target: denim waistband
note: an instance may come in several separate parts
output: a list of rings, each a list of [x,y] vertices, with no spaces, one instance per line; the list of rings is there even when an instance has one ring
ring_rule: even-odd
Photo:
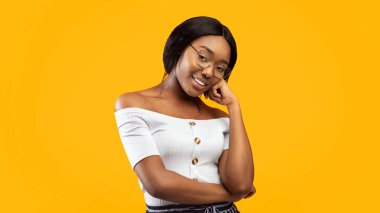
[[[239,213],[239,212],[233,202],[222,202],[218,203],[200,205],[180,204],[173,204],[161,206],[151,206],[146,204],[147,208],[146,213],[155,213],[168,212],[173,213],[177,212],[188,213]]]

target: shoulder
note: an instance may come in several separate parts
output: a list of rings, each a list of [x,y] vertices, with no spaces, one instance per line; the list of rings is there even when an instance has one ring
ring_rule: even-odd
[[[218,108],[214,108],[214,107],[207,106],[209,112],[211,116],[211,117],[216,118],[225,117],[229,117],[229,114]]]
[[[131,107],[142,107],[144,100],[143,96],[141,95],[139,91],[135,91],[137,92],[127,92],[122,94],[117,97],[115,102],[114,109],[115,112],[121,109]]]
[[[206,111],[207,111],[210,116],[214,118],[227,117],[229,117],[229,114],[218,108],[212,107],[206,104],[205,102],[201,101],[201,103]]]
[[[222,110],[217,108],[213,108],[214,113],[215,117],[219,118],[220,117],[229,117],[229,114],[228,114]]]

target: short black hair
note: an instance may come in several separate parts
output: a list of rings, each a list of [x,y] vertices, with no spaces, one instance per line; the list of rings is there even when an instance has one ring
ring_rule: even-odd
[[[229,44],[231,50],[230,53],[230,60],[228,66],[232,71],[237,59],[237,49],[235,41],[233,36],[229,29],[219,21],[215,18],[204,16],[199,16],[197,17],[193,17],[186,20],[176,27],[171,33],[169,37],[166,42],[163,54],[163,59],[165,71],[163,78],[171,72],[176,65],[185,48],[194,40],[202,36],[210,35],[214,35],[223,36]],[[224,80],[228,81],[229,76]]]

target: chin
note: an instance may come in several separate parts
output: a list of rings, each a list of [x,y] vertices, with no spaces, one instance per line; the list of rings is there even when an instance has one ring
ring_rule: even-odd
[[[198,91],[194,88],[193,88],[190,86],[191,87],[186,89],[188,90],[184,90],[188,96],[193,97],[195,98],[200,96],[203,92]]]
[[[200,96],[202,93],[198,93],[200,92],[191,94],[191,92],[187,92],[188,95],[195,98]]]

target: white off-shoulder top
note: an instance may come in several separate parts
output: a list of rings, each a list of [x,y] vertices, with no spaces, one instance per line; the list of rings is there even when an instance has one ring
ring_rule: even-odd
[[[203,120],[180,118],[170,116],[146,109],[135,107],[130,107],[121,109],[115,112],[115,116],[120,138],[129,161],[133,170],[137,163],[148,156],[159,155],[164,163],[165,168],[196,181],[221,184],[220,176],[218,170],[218,161],[223,151],[229,148],[229,118],[225,117]],[[146,204],[153,206],[158,206],[172,204],[176,203],[164,200],[154,197],[147,192],[139,179],[138,180],[141,190],[143,191]]]

